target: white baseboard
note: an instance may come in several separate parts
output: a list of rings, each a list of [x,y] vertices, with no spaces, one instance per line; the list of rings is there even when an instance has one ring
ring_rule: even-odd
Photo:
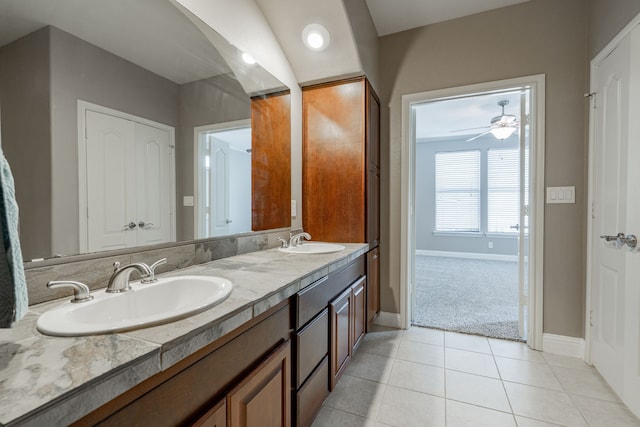
[[[402,328],[401,317],[399,313],[395,313],[385,312],[380,311],[377,317],[374,322],[377,325],[394,328],[398,328],[398,329]]]
[[[585,342],[583,338],[579,338],[543,333],[543,351],[548,353],[584,359]]]
[[[416,255],[428,256],[457,258],[472,259],[487,260],[496,261],[503,261],[518,262],[518,255],[491,254],[481,253],[452,252],[446,251],[422,250],[416,250]]]

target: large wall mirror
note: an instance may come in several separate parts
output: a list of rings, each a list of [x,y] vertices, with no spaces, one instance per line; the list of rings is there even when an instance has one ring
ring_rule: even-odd
[[[286,227],[290,226],[290,138],[289,95],[285,86],[176,2],[166,0],[3,0],[0,4],[0,123],[2,148],[13,170],[20,213],[20,235],[24,260],[97,252]]]

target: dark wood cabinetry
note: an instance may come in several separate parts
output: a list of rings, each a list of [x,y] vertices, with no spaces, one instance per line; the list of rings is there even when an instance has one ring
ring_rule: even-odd
[[[331,335],[331,363],[330,390],[333,390],[351,357],[352,351],[351,343],[352,327],[352,293],[351,288],[347,288],[343,293],[330,303]]]
[[[227,395],[227,423],[229,427],[290,427],[290,344],[288,340],[255,369]]]
[[[224,399],[214,405],[212,409],[210,410],[193,424],[193,427],[227,427],[227,413],[226,400]]]
[[[379,247],[368,252],[367,257],[367,330],[377,316],[380,310],[380,299],[379,295],[380,291],[379,274],[380,264]]]
[[[74,425],[86,426],[90,425],[113,426],[133,425],[140,426],[179,425],[190,425],[194,423],[205,426],[223,426],[220,420],[223,412],[229,412],[236,403],[235,399],[230,406],[226,395],[238,384],[243,384],[253,378],[262,378],[253,389],[257,400],[253,400],[256,406],[264,404],[287,406],[287,410],[282,412],[283,426],[289,425],[291,417],[290,402],[291,387],[289,361],[290,309],[288,301],[252,320],[238,329],[195,353],[184,360],[152,377],[78,421]],[[280,365],[272,369],[265,365],[275,358],[280,358]],[[227,425],[246,425],[265,426],[260,417],[258,423],[238,424],[234,422]],[[226,401],[226,410],[220,407],[222,401]],[[278,395],[281,400],[270,400]]]
[[[367,314],[366,293],[367,278],[362,276],[334,300],[330,304],[331,336],[331,362],[330,389],[333,390],[365,334]]]
[[[366,321],[366,256],[362,256],[347,265],[318,280],[305,288],[292,297],[294,304],[294,322],[296,329],[294,336],[294,368],[293,366],[295,403],[294,417],[299,427],[310,426],[324,401],[346,367],[364,332]],[[359,319],[355,320],[356,312]]]
[[[303,226],[316,240],[342,242],[367,242],[377,245],[379,240],[379,192],[380,184],[379,161],[379,101],[367,80],[361,78],[303,88]]]
[[[367,277],[363,277],[351,286],[353,308],[352,309],[352,332],[351,341],[352,355],[357,349],[366,332],[367,318],[367,301],[366,297],[367,285]]]

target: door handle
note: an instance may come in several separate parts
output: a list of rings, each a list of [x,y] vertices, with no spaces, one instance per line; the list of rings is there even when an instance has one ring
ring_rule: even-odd
[[[226,223],[228,224],[232,223],[232,220],[228,219],[226,219]]]
[[[131,230],[135,228],[137,226],[134,222],[130,222],[130,223],[124,225],[123,227],[123,231]]]
[[[517,225],[513,225],[508,228],[513,229],[514,229],[518,231],[519,231],[520,227],[519,224],[515,224]]]
[[[138,226],[142,229],[147,229],[153,226],[153,223],[145,223],[144,221],[140,221],[138,224]]]
[[[602,235],[599,237],[608,242],[615,242],[616,246],[621,246],[625,245],[625,244],[631,248],[636,248],[638,241],[636,236],[632,234],[625,236],[625,234],[621,232],[614,236],[612,235]]]

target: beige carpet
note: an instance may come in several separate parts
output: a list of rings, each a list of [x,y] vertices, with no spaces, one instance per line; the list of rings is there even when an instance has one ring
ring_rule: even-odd
[[[434,257],[417,255],[416,260],[416,310],[414,320],[414,325],[513,340],[522,340],[518,332],[518,266],[516,262],[494,261],[441,257]]]

